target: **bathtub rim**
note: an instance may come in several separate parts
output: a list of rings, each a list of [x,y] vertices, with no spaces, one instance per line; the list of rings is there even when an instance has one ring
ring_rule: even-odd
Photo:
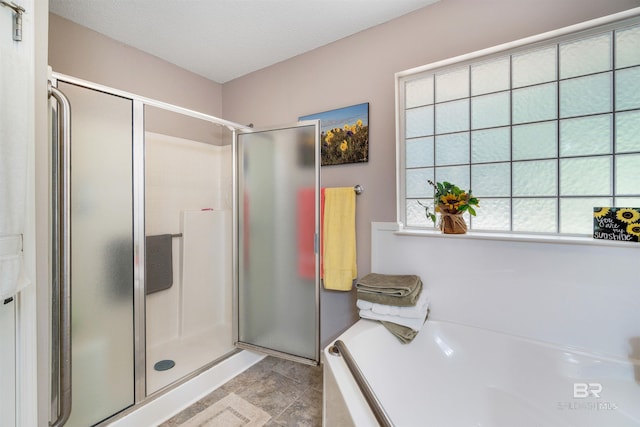
[[[512,339],[559,351],[567,351],[582,356],[594,358],[613,363],[620,363],[633,364],[640,367],[640,358],[621,357],[616,355],[604,352],[587,349],[583,347],[540,340],[489,328],[470,325],[465,323],[439,319],[432,319],[430,318],[426,320],[423,331],[427,329],[433,324],[451,325],[457,327],[487,332]],[[374,320],[360,318],[358,321],[340,335],[331,341],[331,343],[324,348],[325,358],[329,355],[328,350],[336,340],[343,340],[348,346],[349,340],[360,334],[373,330],[378,329],[386,330],[382,324]],[[398,341],[399,348],[410,344],[403,344]],[[362,324],[371,325],[366,327],[356,325]]]
[[[343,360],[331,353],[330,349],[336,340],[342,340],[349,348],[349,343],[356,338],[371,334],[375,335],[381,333],[390,334],[381,323],[374,320],[360,319],[342,334],[334,339],[332,343],[323,349],[324,363],[325,386],[323,400],[323,427],[332,427],[325,423],[328,411],[327,404],[327,375],[331,375],[341,399],[354,426],[379,426],[373,413],[357,385],[355,380]],[[608,354],[604,354],[582,348],[542,341],[481,327],[477,327],[461,323],[437,319],[427,319],[424,328],[435,327],[446,327],[462,328],[468,331],[476,330],[502,337],[508,340],[514,340],[527,345],[534,345],[553,352],[568,352],[581,357],[596,359],[600,361],[616,364],[629,365],[636,369],[640,369],[640,359],[632,358],[623,358]],[[395,340],[399,349],[410,344],[402,344],[399,340]],[[345,395],[350,398],[349,403],[345,399]]]

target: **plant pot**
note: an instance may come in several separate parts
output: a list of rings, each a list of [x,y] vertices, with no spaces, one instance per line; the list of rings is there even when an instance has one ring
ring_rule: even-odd
[[[439,227],[443,234],[465,234],[467,231],[467,226],[465,221],[461,213],[453,214],[446,213],[442,212]]]

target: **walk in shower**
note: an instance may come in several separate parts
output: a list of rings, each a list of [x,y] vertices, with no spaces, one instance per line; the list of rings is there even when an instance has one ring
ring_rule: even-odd
[[[235,123],[56,73],[51,82],[57,99],[63,93],[71,104],[70,145],[58,127],[64,108],[54,105],[52,118],[53,208],[52,235],[53,292],[51,417],[53,425],[92,426],[135,408],[238,352],[235,346],[268,351],[313,363],[318,361],[319,289],[317,258],[312,243],[303,283],[293,277],[298,262],[293,255],[301,240],[313,242],[317,234],[319,165],[316,157],[318,123],[283,130],[283,143],[277,131],[255,134],[256,138],[237,139],[254,131]],[[306,214],[302,231],[286,224],[276,210],[264,216],[274,206],[288,214],[283,219],[292,222]],[[267,248],[276,238],[290,262]],[[287,172],[285,151],[296,152],[293,171]],[[291,276],[291,291],[284,290],[284,275]],[[250,254],[254,261],[250,270],[237,267],[246,264]],[[280,344],[271,345],[270,336],[281,335]],[[299,212],[300,194],[304,194],[305,208]],[[237,174],[246,174],[249,161],[253,164],[249,178]],[[257,240],[261,229],[270,240]],[[270,326],[264,316],[281,321]],[[294,230],[279,236],[282,227]],[[301,333],[290,327],[302,324]],[[280,147],[269,155],[270,146]]]
[[[70,159],[70,247],[72,292],[72,411],[67,425],[93,425],[233,351],[232,305],[231,150],[232,132],[219,124],[179,114],[76,79],[57,78],[57,87],[70,101],[72,113]]]
[[[154,107],[145,106],[145,152],[144,156],[146,261],[145,301],[146,305],[146,382],[147,394],[157,391],[234,349],[232,333],[232,153],[231,149],[232,135],[227,129],[205,122],[181,117]],[[163,130],[158,124],[172,123],[171,128]]]

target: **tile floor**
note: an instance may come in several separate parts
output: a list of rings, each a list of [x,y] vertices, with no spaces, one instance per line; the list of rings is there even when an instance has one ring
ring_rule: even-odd
[[[231,408],[227,407],[232,415],[226,414],[224,417],[234,416],[244,420],[237,425],[246,425],[271,427],[280,426],[296,426],[313,427],[322,425],[322,367],[306,365],[268,356],[208,395],[160,425],[160,427],[180,427],[225,425],[223,414],[216,421],[215,416],[209,421],[202,423],[207,411],[212,412],[210,408],[220,401],[241,403]],[[264,412],[271,417],[264,423]],[[263,418],[254,414],[261,413]],[[253,412],[245,408],[253,408]]]

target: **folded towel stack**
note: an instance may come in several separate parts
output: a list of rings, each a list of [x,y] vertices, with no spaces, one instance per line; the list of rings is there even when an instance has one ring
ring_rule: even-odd
[[[413,340],[422,327],[427,317],[429,302],[428,293],[424,291],[421,279],[414,275],[389,275],[370,273],[362,278],[356,283],[357,295],[357,305],[360,317],[366,319],[379,320],[386,328],[403,342],[408,343]]]

